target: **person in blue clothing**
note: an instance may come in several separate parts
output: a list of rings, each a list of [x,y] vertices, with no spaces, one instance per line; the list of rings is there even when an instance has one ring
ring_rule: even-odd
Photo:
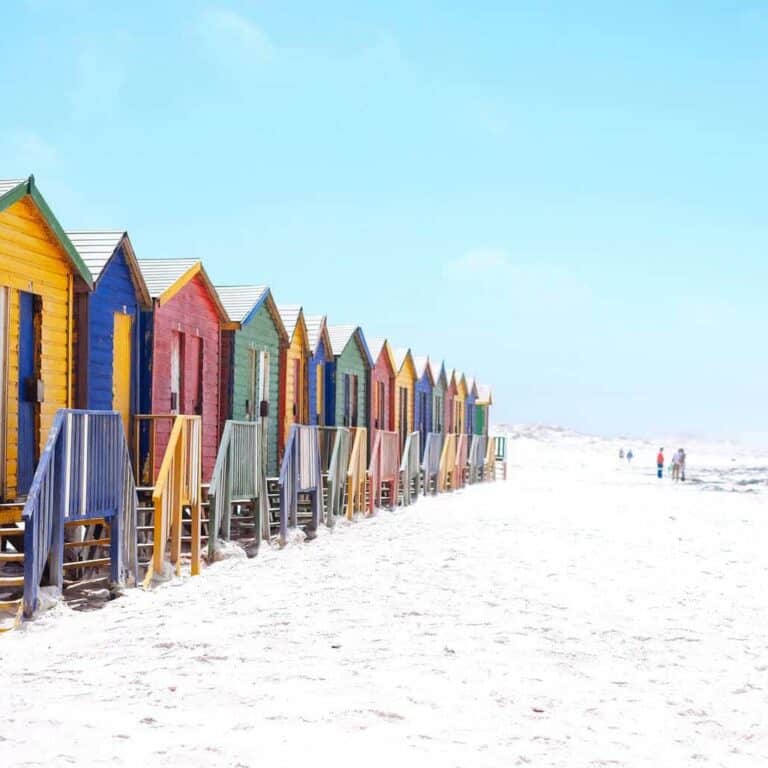
[[[632,463],[631,462],[634,456],[632,449],[628,449],[626,456],[628,463]]]

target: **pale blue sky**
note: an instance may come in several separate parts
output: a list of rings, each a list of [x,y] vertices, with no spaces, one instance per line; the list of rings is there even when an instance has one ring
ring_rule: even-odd
[[[768,226],[765,203],[768,168],[768,5],[764,2],[592,2],[380,3],[202,2],[114,3],[12,0],[2,7],[3,53],[0,178],[35,173],[39,186],[66,228],[127,228],[140,257],[199,256],[216,282],[269,282],[278,300],[328,314],[331,322],[359,322],[369,336],[380,335],[475,374],[494,387],[499,420],[552,422],[595,432],[682,432],[767,436]]]

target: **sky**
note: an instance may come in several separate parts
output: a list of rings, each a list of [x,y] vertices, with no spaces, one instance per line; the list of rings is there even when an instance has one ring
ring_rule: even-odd
[[[216,284],[269,283],[278,303],[302,304],[308,313],[327,313],[330,323],[358,323],[369,337],[382,336],[492,385],[497,422],[541,422],[606,434],[686,433],[767,442],[768,230],[765,202],[768,156],[768,2],[706,2],[417,2],[132,2],[9,0],[2,9],[4,59],[0,113],[0,179],[32,174],[64,228],[126,228],[139,258],[199,256]]]

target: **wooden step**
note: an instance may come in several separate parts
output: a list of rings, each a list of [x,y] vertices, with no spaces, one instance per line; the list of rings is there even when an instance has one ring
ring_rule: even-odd
[[[22,600],[21,598],[10,600],[0,600],[0,611],[10,611],[18,609],[21,604]]]
[[[23,506],[22,504],[2,504],[0,507],[0,525],[5,525],[12,523],[21,522],[22,518]]]
[[[76,548],[92,546],[109,546],[111,542],[111,538],[101,538],[99,539],[88,539],[81,541],[64,542],[64,548]]]
[[[24,578],[22,574],[18,576],[0,576],[0,588],[20,587],[24,587]]]
[[[82,520],[65,521],[64,526],[66,528],[101,525],[109,526],[110,524],[108,520],[102,517],[95,517]]]
[[[0,563],[19,562],[24,562],[24,553],[12,553],[8,552],[6,553],[0,552]]]
[[[0,537],[7,536],[17,536],[22,535],[23,537],[24,532],[24,528],[8,527],[0,527]]]
[[[99,558],[88,560],[65,562],[62,567],[65,569],[73,568],[102,567],[106,566],[110,564],[110,558]]]

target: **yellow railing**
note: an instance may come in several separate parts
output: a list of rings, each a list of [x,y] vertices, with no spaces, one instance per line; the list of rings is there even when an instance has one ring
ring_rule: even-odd
[[[457,435],[453,433],[449,433],[445,435],[440,461],[437,483],[439,492],[443,492],[449,488],[453,489],[455,480]]]
[[[495,449],[494,440],[490,438],[487,438],[487,447],[484,470],[483,476],[485,480],[495,480]]]
[[[183,510],[188,507],[191,513],[191,575],[198,575],[200,571],[201,537],[201,420],[199,416],[176,416],[152,495],[154,515],[153,560],[145,580],[145,585],[150,583],[154,572],[162,573],[167,547],[170,539],[170,560],[179,575],[180,571]]]
[[[347,517],[350,521],[356,512],[367,513],[365,493],[368,461],[367,452],[367,429],[358,427],[351,430],[354,434],[347,475]]]

